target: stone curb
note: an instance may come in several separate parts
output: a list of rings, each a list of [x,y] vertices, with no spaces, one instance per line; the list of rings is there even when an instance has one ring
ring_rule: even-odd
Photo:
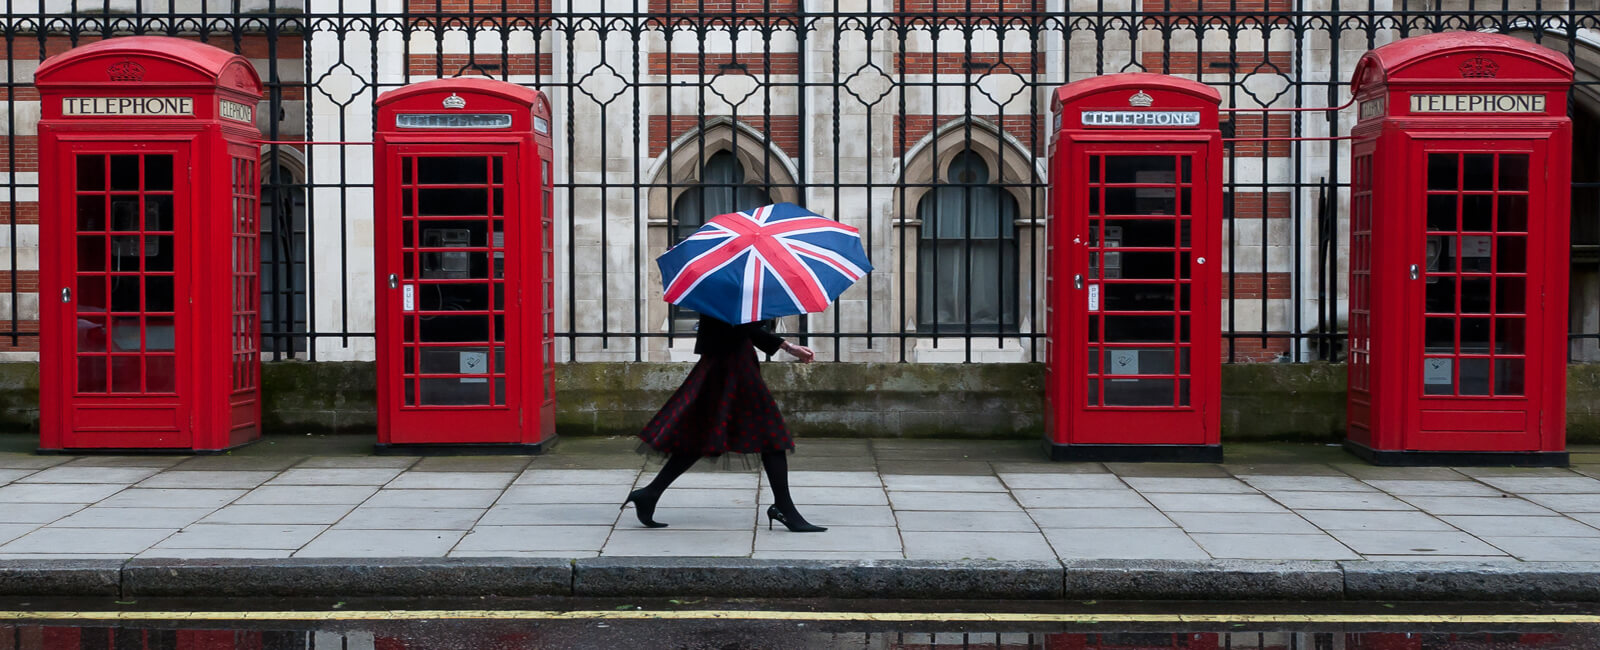
[[[556,558],[321,558],[178,560],[0,560],[0,596],[112,597],[137,598],[381,597],[432,601],[494,597],[564,596],[581,597],[664,597],[966,599],[1279,600],[1324,601],[1352,600],[1551,601],[1600,602],[1600,563],[1465,562],[1195,561],[1153,560],[987,561],[864,560],[844,561],[707,558],[609,557],[571,560]]]
[[[632,596],[805,597],[968,599],[1055,599],[1064,595],[1059,562],[940,561],[904,560],[851,561],[783,560],[758,560],[739,558],[640,558],[620,557],[579,560],[574,565],[573,595],[597,597]]]
[[[571,588],[571,561],[560,559],[504,558],[401,558],[380,560],[325,558],[304,558],[273,560],[232,559],[198,560],[135,559],[122,568],[122,592],[125,597],[196,597],[245,598],[261,596],[292,597],[342,597],[381,596],[401,598],[434,598],[490,596],[511,597],[570,594]]]

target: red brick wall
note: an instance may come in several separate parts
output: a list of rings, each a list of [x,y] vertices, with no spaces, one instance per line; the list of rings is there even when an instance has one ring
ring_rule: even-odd
[[[905,12],[948,12],[997,13],[1043,11],[1045,7],[1045,0],[896,0],[896,11]]]
[[[800,0],[650,0],[648,7],[651,13],[718,13],[722,14],[735,13],[790,13],[798,10]]]
[[[498,13],[503,11],[509,13],[528,13],[551,12],[552,0],[487,0],[407,0],[407,11],[411,13]]]
[[[962,116],[956,115],[913,115],[895,116],[894,130],[895,144],[895,155],[899,155],[926,136],[937,126],[947,123]],[[1024,146],[1034,146],[1037,155],[1042,155],[1048,147],[1048,142],[1041,133],[1034,142],[1034,134],[1038,134],[1040,126],[1045,123],[1046,116],[1016,115],[1007,115],[1000,122],[1000,127]],[[993,134],[975,126],[971,137],[993,140]],[[992,123],[997,121],[995,115],[976,116]],[[903,124],[905,133],[900,132]]]
[[[1269,192],[1264,195],[1260,192],[1246,192],[1236,191],[1232,193],[1233,201],[1233,217],[1244,219],[1259,219],[1264,216],[1269,219],[1286,218],[1291,217],[1291,195],[1287,192]],[[1265,204],[1265,212],[1263,215],[1263,200]]]
[[[39,210],[37,202],[18,202],[16,205],[15,224],[39,224]],[[0,201],[0,224],[8,224],[13,223],[13,217],[10,201]]]
[[[799,151],[799,137],[800,121],[797,115],[774,115],[769,118],[758,116],[738,118],[740,122],[762,133],[768,134],[774,145],[788,156],[795,156]],[[686,133],[698,128],[700,124],[700,115],[673,115],[669,121],[667,115],[652,115],[649,119],[649,144],[651,156],[657,156],[672,142]],[[739,138],[755,137],[742,131]],[[709,115],[704,117],[709,121],[719,116]]]
[[[1284,138],[1292,136],[1291,116],[1287,114],[1252,113],[1234,113],[1224,118],[1223,122],[1234,124],[1232,138]],[[1231,146],[1232,155],[1242,157],[1285,157],[1290,155],[1293,143],[1286,140],[1236,140],[1225,144]]]
[[[1242,299],[1261,299],[1263,295],[1263,283],[1265,283],[1266,299],[1290,299],[1292,295],[1292,278],[1288,272],[1271,272],[1264,275],[1258,272],[1242,271],[1231,275],[1232,290],[1230,294],[1230,274],[1226,272],[1221,273],[1220,294],[1223,300],[1235,298]]]
[[[10,283],[15,282],[15,289],[20,292],[33,293],[38,291],[39,285],[39,272],[35,270],[28,271],[0,271],[0,287],[11,287]],[[0,322],[0,328],[10,322],[6,320]]]
[[[37,352],[39,348],[39,336],[35,335],[18,337],[14,346],[13,339],[7,335],[0,334],[0,351],[24,351]],[[17,332],[39,332],[40,326],[38,320],[20,320],[15,323]],[[5,319],[0,321],[0,331],[11,331],[11,320]]]
[[[8,173],[13,171],[26,172],[38,171],[38,137],[31,135],[23,135],[14,137],[0,136],[0,173]],[[7,155],[10,146],[14,146],[14,153]]]
[[[773,53],[723,54],[673,53],[655,52],[649,54],[647,71],[654,75],[694,76],[702,73],[709,77],[719,74],[780,75],[798,74],[800,70],[800,59],[797,53]]]
[[[1141,52],[1140,62],[1147,71],[1178,75],[1211,74],[1225,74],[1234,69],[1242,76],[1261,67],[1263,73],[1273,72],[1272,65],[1285,74],[1292,72],[1291,52],[1237,52],[1231,56],[1226,52],[1214,52],[1174,51],[1167,53],[1159,51]]]
[[[499,53],[480,53],[476,55],[447,53],[442,56],[442,69],[444,75],[451,76],[464,69],[470,74],[478,72],[481,68],[467,67],[471,64],[485,65],[490,72],[514,75],[552,75],[552,59],[550,54],[511,54],[502,59]],[[411,75],[427,76],[439,73],[440,55],[429,53],[413,53],[410,57],[408,71]]]
[[[998,68],[1000,72],[1022,74],[1028,74],[1044,68],[1043,53],[1018,52],[1002,53],[919,53],[896,54],[895,69],[910,74],[982,74]]]
[[[97,36],[81,36],[75,44],[68,36],[47,36],[43,51],[46,56],[58,54],[73,48],[102,40]],[[268,40],[265,34],[250,34],[242,37],[239,42],[240,54],[248,58],[259,59],[268,58]],[[12,58],[16,60],[42,60],[39,39],[19,36],[13,43]],[[280,60],[290,59],[299,60],[304,52],[301,37],[282,34],[278,40],[277,54]],[[214,35],[204,42],[231,52],[234,48],[234,41],[231,36]],[[196,35],[180,35],[177,37],[198,42],[202,40]]]

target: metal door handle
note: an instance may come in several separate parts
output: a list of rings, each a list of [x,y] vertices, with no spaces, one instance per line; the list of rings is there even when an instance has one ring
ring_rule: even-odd
[[[71,303],[71,288],[63,288],[61,294],[61,301],[64,303]]]
[[[1082,274],[1078,274],[1074,276],[1074,284],[1076,289],[1083,289],[1083,278]]]
[[[392,273],[388,275],[388,282],[389,288],[394,289],[398,289],[398,275],[393,273]]]
[[[1419,278],[1419,266],[1416,264],[1411,264],[1409,268],[1409,275],[1411,280],[1415,280]]]

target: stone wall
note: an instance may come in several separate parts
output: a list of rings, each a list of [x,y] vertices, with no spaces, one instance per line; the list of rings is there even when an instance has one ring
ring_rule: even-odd
[[[1027,439],[1042,434],[1043,367],[1039,364],[768,363],[762,370],[794,431],[804,436],[937,438],[942,437]],[[1223,366],[1222,434],[1225,441],[1338,441],[1345,423],[1344,366],[1335,364],[1235,364]],[[368,433],[376,427],[374,364],[363,362],[283,362],[263,364],[264,418],[269,435],[320,432]],[[633,435],[674,391],[691,366],[677,363],[583,363],[558,366],[558,432],[564,436]],[[0,432],[37,430],[38,367],[31,363],[0,363]],[[1573,443],[1600,443],[1600,364],[1569,365],[1568,396],[1568,440]]]

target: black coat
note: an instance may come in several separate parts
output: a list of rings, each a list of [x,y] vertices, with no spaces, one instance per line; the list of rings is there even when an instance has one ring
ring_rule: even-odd
[[[757,348],[768,354],[775,354],[781,347],[784,340],[772,331],[773,321],[759,321],[735,326],[715,318],[703,315],[698,322],[694,352],[700,355],[720,355],[741,349],[743,341],[748,340]]]

